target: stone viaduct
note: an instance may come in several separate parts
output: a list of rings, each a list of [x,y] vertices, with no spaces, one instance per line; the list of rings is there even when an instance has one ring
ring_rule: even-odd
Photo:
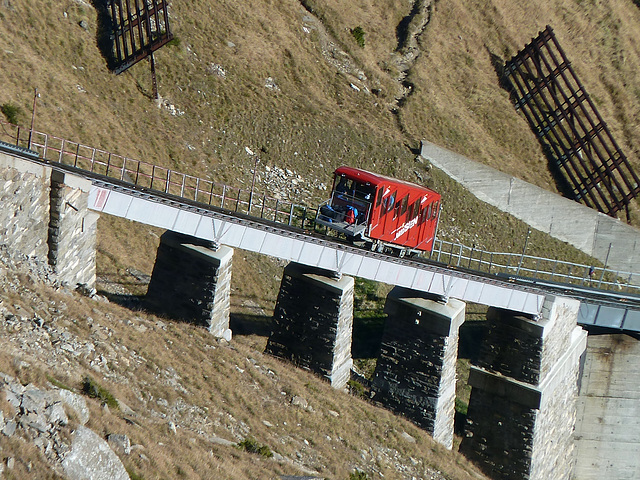
[[[538,316],[501,307],[489,307],[486,332],[468,381],[472,388],[465,433],[459,449],[495,479],[541,479],[638,478],[640,451],[637,415],[639,409],[638,342],[623,334],[591,336],[587,348],[587,335],[577,324],[579,300],[547,295]],[[456,366],[460,328],[465,320],[465,303],[457,299],[398,286],[390,292],[384,309],[388,315],[372,387],[375,401],[414,421],[448,449],[453,446]],[[38,161],[32,152],[14,147],[0,151],[0,190],[2,197],[0,240],[29,255],[47,258],[62,283],[95,287],[95,252],[98,211],[104,200],[85,176]],[[284,270],[266,351],[325,377],[336,388],[343,389],[350,378],[354,280],[348,275],[337,276],[326,270],[291,262]],[[149,305],[177,318],[198,323],[217,336],[232,340],[229,328],[229,300],[233,248],[168,230],[162,237],[147,295]]]

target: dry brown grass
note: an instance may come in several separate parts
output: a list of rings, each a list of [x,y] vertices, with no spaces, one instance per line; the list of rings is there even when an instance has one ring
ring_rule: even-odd
[[[66,353],[42,341],[40,348],[26,348],[13,336],[3,332],[0,351],[0,370],[15,376],[23,383],[31,382],[43,388],[51,381],[79,391],[86,375],[118,399],[120,409],[105,409],[98,399],[86,398],[92,415],[88,426],[102,437],[114,432],[128,435],[135,446],[131,455],[121,457],[127,468],[146,480],[175,478],[196,479],[216,477],[223,479],[264,478],[300,474],[306,469],[319,471],[325,478],[345,479],[357,467],[367,471],[372,465],[387,478],[403,478],[392,463],[372,460],[378,449],[390,449],[409,462],[409,456],[418,462],[418,472],[429,467],[445,471],[450,479],[481,478],[467,462],[438,445],[423,431],[386,411],[331,388],[325,381],[262,353],[263,345],[256,346],[254,336],[237,336],[231,345],[218,342],[202,329],[103,303],[36,284],[22,292],[22,299],[36,304],[46,300],[48,305],[67,305],[66,316],[53,318],[43,312],[43,319],[55,328],[65,327],[78,340],[94,340],[97,354],[107,359],[107,369],[99,372],[89,365],[89,357],[66,355],[71,367],[52,360],[54,351],[60,357]],[[210,441],[213,435],[236,443],[252,437],[279,456],[268,458]],[[35,450],[20,456],[11,444],[20,442],[4,439],[3,455],[15,453],[21,462],[31,461],[39,473],[48,471]],[[310,409],[291,404],[294,395],[307,399]],[[403,436],[404,431],[414,438],[414,443]],[[170,421],[177,426],[176,433],[171,432]],[[7,302],[6,292],[1,292],[2,301]],[[9,406],[0,404],[8,416]]]
[[[148,65],[145,61],[118,77],[109,72],[96,46],[96,11],[78,1],[33,0],[29,2],[0,2],[0,104],[13,103],[21,109],[21,124],[29,125],[34,87],[40,91],[35,127],[40,130],[157,164],[240,186],[249,184],[253,160],[244,152],[245,145],[260,153],[261,164],[294,169],[304,177],[328,181],[332,168],[346,163],[415,181],[414,150],[424,138],[553,191],[557,190],[538,144],[500,85],[490,55],[506,60],[549,23],[614,135],[638,171],[640,95],[638,31],[640,12],[631,0],[524,2],[509,0],[437,2],[429,25],[419,41],[422,53],[408,78],[415,88],[397,116],[388,110],[398,93],[397,73],[388,62],[397,45],[396,26],[409,11],[409,5],[387,0],[379,2],[305,1],[379,93],[368,95],[350,88],[354,77],[337,71],[323,56],[318,31],[303,32],[305,11],[296,0],[251,2],[250,8],[241,2],[196,0],[172,3],[172,28],[181,45],[160,49],[156,55],[160,94],[185,114],[175,117],[151,101]],[[143,333],[125,322],[138,314],[112,305],[99,314],[87,299],[65,300],[74,319],[90,317],[113,330],[117,340],[139,351],[149,361],[143,366],[117,366],[136,385],[104,384],[133,409],[144,409],[152,397],[178,401],[181,395],[157,382],[155,376],[169,366],[177,370],[197,405],[228,413],[250,425],[252,435],[275,450],[290,453],[312,439],[333,478],[346,478],[350,462],[378,438],[395,437],[402,428],[419,440],[416,445],[402,445],[408,455],[434,454],[424,459],[451,473],[460,460],[435,447],[424,433],[382,411],[330,390],[326,384],[261,355],[283,265],[237,250],[234,260],[233,328],[247,333],[234,339],[233,347],[206,348],[213,342],[198,329],[170,323],[166,331],[155,327],[157,318],[141,314],[136,323],[149,329]],[[142,427],[127,424],[117,411],[102,418],[93,404],[95,429],[122,430],[144,446],[149,462],[129,459],[129,467],[151,478],[196,478],[203,469],[217,473],[216,478],[258,478],[274,464],[234,449],[203,443],[202,436],[179,429],[176,437],[169,436],[165,422],[145,421]],[[528,227],[483,205],[435,170],[426,181],[446,198],[441,230],[445,238],[500,251],[521,251]],[[120,282],[131,293],[142,295],[147,287],[128,273],[131,268],[150,275],[160,231],[105,217],[99,222],[99,275]],[[533,231],[528,252],[588,263],[587,259],[565,245]],[[74,372],[21,371],[6,353],[0,356],[0,367],[41,382],[52,372],[62,382],[77,385],[87,365]],[[283,405],[292,394],[313,395],[316,412],[339,411],[341,417],[308,414]],[[246,358],[256,358],[278,374],[278,384],[255,375]],[[263,426],[263,417],[280,428],[287,421],[289,441],[277,444],[275,430]],[[365,47],[360,49],[349,32],[359,25],[365,33]],[[345,424],[344,443],[325,442],[322,432],[332,437]],[[22,292],[4,292],[7,305],[21,302]],[[281,403],[263,402],[256,391],[268,390]],[[79,335],[91,327],[81,320],[68,326]],[[211,72],[212,63],[224,66],[226,79]],[[281,90],[265,89],[265,78],[272,77]],[[325,193],[318,192],[308,203],[316,205]],[[78,27],[81,20],[88,22],[89,32]]]

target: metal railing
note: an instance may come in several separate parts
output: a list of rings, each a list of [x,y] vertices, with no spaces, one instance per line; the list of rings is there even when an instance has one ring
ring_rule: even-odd
[[[50,135],[0,121],[0,140],[38,152],[42,159],[67,165],[124,182],[140,188],[152,190],[278,223],[315,231],[317,209],[279,199],[189,175]],[[610,270],[606,264],[602,267],[514,253],[502,253],[485,251],[436,238],[432,252],[423,257],[457,268],[463,268],[496,275],[519,276],[535,279],[612,290],[640,293],[640,273]]]
[[[230,186],[217,182],[178,172],[174,170],[134,159],[44,133],[30,130],[0,121],[0,139],[37,152],[42,159],[67,165],[89,172],[121,181],[143,189],[153,190],[197,202],[299,228],[313,228],[317,210],[303,205]]]
[[[613,270],[605,266],[588,265],[516,253],[506,253],[485,251],[457,243],[448,242],[440,239],[435,239],[433,251],[429,255],[430,259],[450,266],[498,275],[527,277],[532,279],[563,283],[601,289],[623,291],[631,293],[640,293],[640,273]]]

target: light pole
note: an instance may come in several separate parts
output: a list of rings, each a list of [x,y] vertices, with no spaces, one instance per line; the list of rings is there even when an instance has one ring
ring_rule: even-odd
[[[249,147],[245,147],[245,150],[249,155],[254,157],[254,166],[252,178],[251,188],[248,209],[248,214],[250,214],[252,203],[254,191],[255,181],[257,169],[257,166],[259,162],[259,158]]]
[[[30,132],[29,135],[28,148],[31,149],[32,143],[32,139],[34,131],[35,121],[36,107],[37,99],[40,95],[37,88],[35,88],[34,91],[34,95],[32,113]]]

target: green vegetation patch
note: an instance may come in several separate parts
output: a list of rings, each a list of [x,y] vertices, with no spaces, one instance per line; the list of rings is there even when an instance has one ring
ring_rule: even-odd
[[[365,472],[360,470],[356,470],[356,471],[349,474],[349,480],[369,480],[369,475]]]
[[[19,117],[22,116],[22,110],[20,107],[10,103],[5,103],[0,106],[0,110],[7,120],[11,124],[17,125],[19,121]]]
[[[263,444],[261,444],[256,440],[252,438],[247,438],[238,444],[238,447],[246,452],[258,454],[264,457],[269,458],[273,457],[273,453],[269,447]]]
[[[84,378],[82,388],[82,392],[89,397],[99,399],[102,403],[107,405],[110,408],[118,409],[119,407],[118,401],[116,399],[108,390],[98,384],[95,380],[88,376]]]
[[[351,35],[352,35],[356,42],[361,48],[365,48],[365,33],[362,27],[358,26],[350,30]]]

